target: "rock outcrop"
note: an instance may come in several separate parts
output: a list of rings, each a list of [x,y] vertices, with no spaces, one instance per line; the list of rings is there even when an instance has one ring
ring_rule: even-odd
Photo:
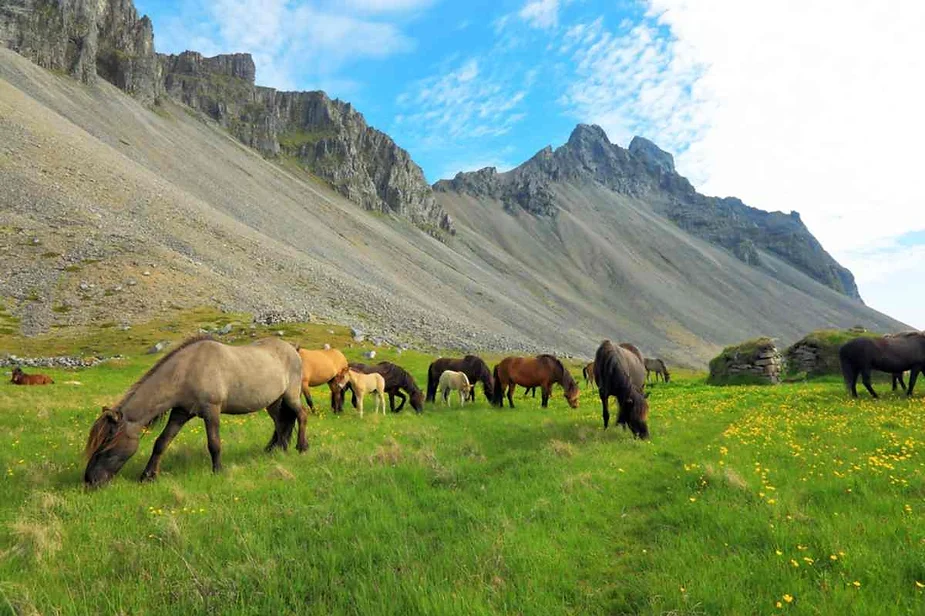
[[[685,231],[724,248],[749,265],[763,266],[760,250],[767,251],[789,263],[819,282],[854,299],[861,300],[853,275],[830,256],[805,226],[797,213],[768,212],[747,206],[740,199],[708,197],[697,192],[687,179],[676,173],[672,156],[644,138],[634,137],[628,150],[611,143],[603,130],[597,126],[580,124],[575,128],[566,144],[554,150],[548,146],[518,168],[500,174],[491,168],[469,173],[459,173],[453,180],[436,182],[434,190],[446,192],[456,191],[478,197],[486,196],[500,200],[508,210],[522,209],[538,216],[555,216],[558,211],[552,188],[554,183],[594,181],[617,193],[645,201]]]
[[[0,43],[48,69],[66,73],[88,84],[100,77],[148,104],[165,95],[215,119],[238,139],[267,156],[298,164],[365,209],[402,216],[436,237],[453,230],[452,220],[437,203],[420,167],[388,135],[368,126],[363,116],[348,103],[330,99],[324,92],[280,92],[255,85],[256,68],[250,54],[230,54],[208,58],[191,51],[169,56],[155,53],[152,22],[146,17],[139,18],[132,0],[0,0]]]
[[[267,155],[295,163],[328,182],[340,193],[368,210],[394,214],[409,219],[427,232],[452,231],[452,222],[437,204],[420,168],[388,135],[368,126],[363,116],[348,103],[331,99],[323,92],[283,92],[255,85],[255,66],[249,54],[221,55],[207,59],[194,51],[176,55],[158,55],[167,96],[204,113],[222,125],[241,141]]]
[[[98,76],[144,101],[151,102],[162,91],[154,48],[153,25],[147,17],[139,18],[132,0],[3,0],[0,4],[0,43],[48,69],[65,73],[85,83],[93,83]]]
[[[773,341],[768,338],[760,338],[737,345],[727,347],[715,358],[710,363],[710,374],[707,382],[715,385],[730,384],[741,384],[750,382],[775,384],[780,382],[780,378],[782,363],[781,355]]]

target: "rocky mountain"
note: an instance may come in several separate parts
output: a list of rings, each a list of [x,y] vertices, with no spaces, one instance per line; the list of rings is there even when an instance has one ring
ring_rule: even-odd
[[[419,166],[384,133],[368,126],[362,115],[348,103],[330,99],[324,92],[281,92],[255,85],[256,70],[250,54],[236,54],[205,58],[193,51],[174,56],[155,54],[153,28],[148,17],[139,18],[131,0],[0,0],[0,43],[48,69],[62,71],[86,83],[93,83],[98,76],[145,102],[156,102],[167,96],[209,116],[243,142],[279,162],[294,163],[331,184],[338,192],[366,209],[403,216],[434,236],[452,231],[452,220],[440,210]]]
[[[557,183],[594,182],[618,194],[646,201],[657,212],[668,218],[682,229],[729,251],[745,263],[773,274],[775,270],[764,261],[760,253],[766,250],[819,282],[856,300],[861,299],[852,274],[829,255],[805,226],[797,213],[766,212],[746,205],[736,198],[707,197],[697,192],[689,182],[675,171],[673,157],[642,137],[635,137],[627,150],[611,143],[599,126],[577,125],[566,144],[554,150],[548,146],[521,166],[501,175],[491,168],[469,173],[460,173],[453,180],[437,182],[434,187],[437,192],[456,192],[499,199],[508,211],[519,208],[539,216],[555,216],[559,210],[553,196],[552,186]]]
[[[783,345],[816,329],[861,326],[881,332],[906,328],[851,297],[853,286],[795,216],[754,210],[735,200],[701,196],[674,171],[672,157],[640,138],[625,149],[612,145],[599,128],[579,125],[565,146],[543,150],[522,166],[504,174],[488,168],[427,187],[416,164],[385,135],[370,128],[350,106],[317,93],[281,93],[254,85],[255,66],[249,56],[154,55],[149,22],[136,16],[130,2],[0,0],[0,38],[19,54],[0,47],[0,314],[11,314],[27,335],[65,325],[129,326],[132,322],[205,304],[255,313],[265,320],[318,318],[349,325],[391,342],[474,351],[555,352],[589,356],[603,337],[636,342],[646,353],[700,367],[723,346],[762,335],[777,337]],[[369,216],[367,208],[400,215]]]

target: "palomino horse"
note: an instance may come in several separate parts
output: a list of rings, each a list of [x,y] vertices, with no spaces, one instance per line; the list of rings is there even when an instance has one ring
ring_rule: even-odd
[[[314,412],[314,407],[310,388],[327,383],[331,390],[332,409],[336,412],[340,412],[344,404],[340,390],[334,387],[332,383],[333,378],[349,364],[342,352],[336,349],[315,350],[299,349],[299,353],[302,363],[302,373],[301,390],[310,409]]]
[[[553,383],[558,383],[564,388],[567,401],[571,408],[577,408],[579,400],[579,387],[569,372],[557,358],[551,355],[540,355],[533,358],[517,357],[507,357],[494,367],[493,376],[494,384],[493,405],[504,407],[504,391],[506,387],[509,406],[513,408],[513,393],[516,385],[531,387],[540,386],[542,393],[542,407],[547,407]]]
[[[349,384],[357,398],[360,417],[364,416],[364,398],[369,393],[373,393],[376,397],[376,407],[374,412],[378,414],[381,404],[382,414],[385,415],[385,381],[383,376],[378,373],[366,374],[345,367],[334,379],[334,384],[342,390]]]
[[[874,398],[878,397],[871,384],[871,371],[876,370],[886,372],[892,375],[901,374],[906,370],[910,371],[909,383],[907,395],[912,396],[918,373],[925,370],[925,333],[913,331],[876,338],[861,337],[849,341],[840,348],[839,353],[843,377],[852,396],[857,397],[857,381],[859,374],[865,387]]]
[[[449,407],[450,403],[449,400],[450,392],[454,390],[458,392],[461,406],[464,406],[465,400],[469,398],[470,392],[473,388],[464,372],[460,372],[449,370],[445,370],[440,376],[438,384],[438,391],[441,395],[445,404]]]
[[[585,366],[582,370],[583,377],[585,381],[587,388],[596,387],[596,384],[594,374],[594,362],[592,361]]]
[[[91,428],[85,451],[88,461],[83,481],[94,487],[111,479],[137,450],[141,432],[169,411],[168,423],[155,442],[151,457],[141,477],[143,481],[157,478],[161,458],[170,443],[185,424],[194,417],[201,417],[205,423],[208,446],[214,473],[221,470],[219,426],[219,414],[244,414],[266,409],[275,423],[275,429],[266,449],[288,449],[295,421],[299,423],[298,450],[303,453],[308,447],[305,435],[306,414],[300,403],[301,361],[292,345],[279,339],[264,339],[243,347],[228,346],[206,337],[196,337],[186,341],[161,359],[135,383],[113,408],[105,408]]]
[[[645,372],[644,365],[637,354],[622,346],[614,346],[610,340],[604,340],[597,350],[594,363],[595,379],[598,385],[602,408],[604,430],[609,426],[609,396],[616,396],[619,405],[618,424],[629,427],[635,436],[642,439],[648,438],[649,434],[647,422],[648,410],[648,402],[642,390],[645,382]]]
[[[43,385],[54,384],[54,380],[49,376],[42,374],[34,374],[30,375],[23,372],[20,367],[13,368],[11,382],[16,385]]]
[[[655,374],[655,382],[657,383],[660,375],[665,383],[670,383],[670,374],[664,361],[658,358],[644,358],[644,365],[646,372],[646,379],[647,383],[651,372]]]
[[[410,397],[410,404],[417,413],[421,413],[423,409],[424,395],[417,385],[412,375],[396,364],[384,361],[374,365],[368,365],[360,363],[350,363],[349,367],[354,370],[368,374],[375,372],[381,374],[385,381],[385,390],[389,397],[390,410],[394,413],[402,410],[407,398],[402,390],[406,391]],[[353,391],[352,398],[353,407],[357,408],[356,393]],[[399,405],[396,409],[394,401],[397,396],[400,400]]]
[[[431,363],[428,370],[428,378],[426,402],[434,402],[437,391],[438,380],[445,370],[451,370],[465,373],[469,381],[473,385],[478,382],[482,383],[485,396],[488,401],[492,401],[493,380],[491,371],[488,366],[480,357],[473,355],[467,355],[461,359],[447,358],[440,358]],[[475,402],[475,388],[473,387],[470,394],[470,400]]]

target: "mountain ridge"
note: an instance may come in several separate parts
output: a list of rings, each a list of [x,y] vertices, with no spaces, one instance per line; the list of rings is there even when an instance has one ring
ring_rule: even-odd
[[[600,126],[578,124],[565,144],[555,149],[549,145],[519,166],[505,173],[499,173],[493,168],[458,174],[454,179],[435,182],[434,190],[439,192],[457,191],[478,196],[499,197],[507,211],[517,207],[538,216],[555,216],[557,212],[550,188],[551,184],[573,180],[592,180],[622,195],[649,200],[654,209],[685,230],[725,249],[747,264],[757,267],[763,266],[758,249],[768,250],[823,284],[858,301],[862,301],[852,274],[829,255],[804,225],[798,213],[768,212],[748,206],[735,197],[719,198],[706,196],[697,192],[688,180],[675,171],[673,157],[642,137],[635,137],[627,150],[611,142]]]

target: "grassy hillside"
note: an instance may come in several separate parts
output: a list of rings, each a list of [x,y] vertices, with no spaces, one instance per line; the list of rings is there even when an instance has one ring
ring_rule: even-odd
[[[199,614],[205,613],[432,614],[616,614],[909,614],[925,610],[925,473],[922,398],[849,401],[836,380],[772,387],[713,388],[689,373],[652,389],[651,442],[636,442],[618,428],[603,432],[596,395],[584,390],[579,410],[569,410],[558,388],[548,411],[518,393],[516,410],[490,409],[479,391],[478,404],[462,409],[427,406],[423,415],[317,414],[309,420],[309,453],[264,454],[271,423],[264,413],[222,419],[224,474],[212,476],[201,423],[189,423],[166,454],[158,483],[136,483],[155,437],[151,433],[112,485],[91,493],[81,488],[83,442],[100,406],[116,399],[155,359],[136,350],[164,333],[132,330],[138,339],[121,346],[128,359],[77,372],[49,371],[59,384],[44,388],[0,387],[0,614],[64,613]],[[382,353],[412,370],[422,385],[429,355]],[[285,332],[321,345],[328,329],[307,326]],[[54,353],[80,350],[87,338],[61,336]],[[101,334],[98,351],[121,348]],[[41,351],[32,340],[22,350]]]

